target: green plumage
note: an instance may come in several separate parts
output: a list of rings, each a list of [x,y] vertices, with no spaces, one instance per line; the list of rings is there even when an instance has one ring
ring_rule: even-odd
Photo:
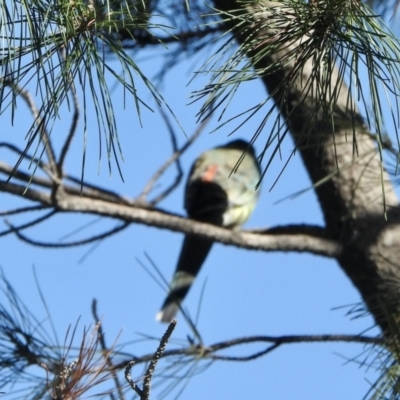
[[[189,175],[185,191],[185,205],[189,218],[208,223],[229,228],[234,228],[243,224],[249,217],[256,205],[259,191],[255,189],[260,180],[261,175],[259,165],[255,157],[254,150],[248,143],[242,140],[236,140],[225,145],[215,148],[205,152],[195,161]],[[170,322],[178,310],[180,303],[184,298],[207,256],[214,242],[207,239],[202,239],[195,236],[187,235],[184,240],[174,276],[170,286],[170,291],[160,311],[157,315],[157,320],[164,322]]]

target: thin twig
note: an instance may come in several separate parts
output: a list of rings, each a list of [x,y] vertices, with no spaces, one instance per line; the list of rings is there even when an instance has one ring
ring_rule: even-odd
[[[111,372],[111,374],[118,392],[119,399],[124,400],[125,397],[122,388],[121,383],[120,383],[112,362],[111,357],[109,357],[110,351],[107,347],[105,341],[105,336],[103,332],[102,325],[97,313],[97,300],[93,298],[92,305],[92,314],[96,324],[98,327],[98,338],[102,351],[103,355],[105,355],[105,359],[108,366]],[[110,396],[113,397],[113,393],[110,393]]]
[[[40,139],[43,143],[48,158],[51,174],[51,178],[54,179],[57,172],[57,167],[55,155],[54,151],[52,147],[49,135],[45,127],[45,123],[41,116],[38,108],[29,91],[22,88],[10,80],[6,79],[4,83],[12,88],[15,92],[21,96],[26,103],[30,110],[34,118],[36,124],[40,130]]]
[[[141,201],[145,201],[147,196],[153,188],[154,185],[157,181],[165,172],[172,163],[176,160],[176,164],[178,172],[175,182],[177,181],[179,183],[183,175],[183,173],[179,158],[173,158],[179,152],[177,142],[175,131],[168,117],[164,111],[163,108],[159,107],[160,113],[167,127],[168,132],[169,132],[172,145],[173,153],[172,157],[165,162],[159,169],[159,170],[155,172],[151,178],[147,183],[140,196]],[[153,204],[155,204],[153,200]]]
[[[247,356],[228,356],[212,355],[208,357],[214,360],[225,361],[240,361],[242,362],[247,361],[251,361],[261,357],[271,352],[276,349],[283,344],[281,343],[277,343],[267,347],[266,349],[249,355]]]
[[[132,379],[130,374],[130,370],[133,366],[135,363],[135,361],[131,361],[126,365],[125,370],[125,378],[128,383],[135,392],[139,395],[140,399],[142,399],[142,395],[143,393],[142,391],[136,384]]]
[[[180,158],[183,153],[187,150],[200,135],[203,130],[209,121],[210,117],[199,124],[199,126],[192,136],[188,140],[183,147],[174,154],[170,160],[170,164],[176,161],[177,166],[179,165],[178,170],[180,172],[175,179],[175,181],[165,190],[149,203],[155,205],[168,196],[179,184],[183,176],[180,162]]]
[[[5,224],[10,227],[10,229],[0,232],[0,237],[5,236],[16,231],[20,231],[34,226],[50,218],[58,212],[55,210],[51,210],[50,212],[30,222],[24,224],[17,227],[12,226],[8,220],[5,220]]]
[[[244,361],[257,358],[270,352],[280,346],[287,344],[310,343],[342,342],[347,343],[355,343],[384,346],[386,341],[380,337],[376,337],[356,335],[327,334],[321,335],[298,335],[276,336],[259,336],[243,337],[231,340],[221,342],[208,346],[199,346],[193,345],[178,349],[168,350],[163,353],[163,358],[182,356],[190,357],[196,359],[200,358],[205,359],[228,361]],[[216,352],[229,349],[236,346],[257,343],[273,343],[262,351],[246,356],[241,357],[229,356],[219,356]],[[148,362],[153,359],[153,354],[148,354],[134,359],[136,364]],[[124,361],[114,366],[117,368],[122,368],[126,365]]]
[[[26,159],[30,162],[32,162],[36,165],[38,166],[45,171],[49,170],[49,165],[39,158],[33,156],[29,154],[26,150],[26,148],[23,150],[12,144],[5,142],[0,142],[0,147],[4,147],[13,152],[17,154],[20,158],[25,159]]]
[[[169,131],[174,152],[172,156],[167,160],[151,178],[146,185],[139,197],[140,201],[145,201],[146,198],[159,178],[162,176],[172,163],[176,163],[178,173],[174,182],[154,199],[149,202],[154,206],[170,194],[179,184],[183,175],[180,159],[181,155],[188,149],[199,136],[207,124],[209,120],[208,118],[200,124],[194,133],[179,150],[177,149],[176,140],[176,136],[171,123],[161,108],[161,114],[166,124]]]
[[[24,235],[20,232],[19,228],[12,226],[8,221],[7,224],[10,228],[12,232],[16,234],[16,235],[20,240],[37,247],[58,248],[64,248],[80,246],[95,242],[104,239],[117,233],[123,230],[129,226],[129,222],[126,222],[117,227],[98,235],[93,236],[89,238],[73,242],[65,243],[58,243],[42,242],[31,239]]]
[[[123,197],[119,194],[110,190],[105,189],[99,186],[85,182],[84,182],[79,178],[74,177],[66,174],[64,177],[67,180],[77,184],[85,189],[85,193],[91,193],[99,198],[104,199],[104,200],[109,199],[109,201],[113,201],[115,203],[122,204],[131,205],[135,202],[127,198]],[[66,191],[68,192],[70,187],[64,186]]]
[[[166,331],[162,337],[158,348],[154,355],[152,360],[147,368],[144,380],[143,387],[143,396],[141,400],[149,400],[151,387],[151,380],[157,364],[159,359],[161,358],[165,350],[167,344],[172,333],[176,326],[177,322],[174,318],[169,325]]]
[[[147,46],[151,45],[160,46],[160,44],[167,44],[172,43],[183,44],[187,46],[187,42],[201,39],[208,35],[212,35],[223,31],[220,25],[216,27],[204,27],[200,30],[194,30],[182,31],[169,36],[157,36],[152,32],[142,30],[140,35],[133,35],[132,31],[128,28],[124,28],[119,30],[120,37],[124,42],[124,48],[130,49],[134,48]],[[125,43],[128,41],[133,43]],[[133,37],[134,41],[132,42]]]
[[[74,107],[74,111],[70,128],[69,132],[60,153],[60,156],[57,165],[58,172],[60,179],[63,175],[63,165],[71,143],[77,129],[77,125],[79,120],[80,111],[79,102],[76,91],[75,85],[71,73],[68,74],[71,95]],[[65,51],[65,47],[63,52],[60,51],[60,56],[65,63],[66,56]]]
[[[63,178],[85,188],[87,193],[89,188],[92,192],[92,193],[97,195],[104,199],[109,198],[118,203],[131,204],[132,200],[123,197],[115,192],[108,190],[87,182],[82,182],[82,180],[66,173]],[[10,166],[0,161],[0,171],[8,175],[11,175],[15,178],[31,184],[36,184],[51,189],[53,186],[53,182],[47,179],[30,174],[28,174],[20,170]],[[46,172],[48,168],[47,164],[15,146],[5,142],[0,142],[0,147],[4,147],[24,158],[31,162],[33,162]],[[72,189],[65,186],[67,192]],[[76,193],[80,193],[80,189],[75,189]]]
[[[150,393],[151,387],[151,380],[155,370],[158,361],[164,353],[166,346],[171,335],[177,323],[175,319],[172,320],[164,334],[161,339],[158,347],[156,351],[152,356],[144,378],[143,389],[140,389],[132,379],[130,375],[130,370],[136,362],[136,360],[128,362],[125,368],[125,378],[131,387],[139,396],[141,400],[149,400]]]
[[[7,216],[24,213],[35,211],[41,211],[50,207],[51,206],[45,205],[40,205],[36,206],[31,206],[18,208],[13,210],[5,211],[0,212],[0,217]]]
[[[115,204],[133,205],[133,202],[121,196],[116,193],[88,183],[83,183],[81,186],[85,189],[84,190],[75,187],[64,185],[63,186],[65,193],[78,195],[83,197],[87,197],[111,202]],[[47,188],[52,189],[54,181],[35,175],[28,174],[20,170],[15,170],[10,166],[0,161],[0,171],[7,175],[11,175],[15,178],[21,181],[29,184],[29,186],[35,185]],[[80,184],[81,180],[71,176],[67,175],[64,178],[74,183]],[[1,191],[8,192],[7,188],[8,180],[3,188],[0,189]]]
[[[213,352],[218,351],[235,346],[245,344],[261,342],[268,342],[278,344],[304,343],[321,342],[354,342],[368,344],[384,345],[384,340],[380,337],[376,337],[357,335],[327,334],[323,334],[319,335],[296,335],[274,336],[269,336],[263,335],[246,337],[220,342],[208,347],[209,351]]]

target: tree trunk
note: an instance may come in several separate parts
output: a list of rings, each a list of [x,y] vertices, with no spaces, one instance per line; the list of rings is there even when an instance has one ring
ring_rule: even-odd
[[[255,68],[259,71],[281,62],[279,67],[268,73],[260,73],[262,81],[278,105],[292,135],[315,188],[328,230],[332,238],[340,242],[343,250],[337,258],[340,265],[357,288],[376,322],[388,338],[398,333],[397,321],[400,316],[400,216],[397,197],[387,174],[383,169],[376,142],[364,124],[345,84],[338,85],[338,71],[333,67],[329,78],[325,78],[321,74],[315,79],[316,65],[310,57],[295,74],[293,69],[299,57],[284,58],[300,44],[306,49],[307,42],[311,43],[311,33],[291,45],[280,48],[273,52],[268,50],[268,46],[277,46],[279,35],[273,35],[272,16],[269,7],[281,7],[282,3],[265,2],[261,4],[220,0],[215,0],[216,7],[225,13],[232,9],[238,19],[232,18],[227,24],[247,53]],[[324,98],[320,96],[320,85],[324,81],[325,87],[330,87],[330,93]],[[263,44],[255,49],[248,45],[250,36]],[[384,214],[384,202],[387,210],[387,221]],[[330,101],[335,96],[336,102]]]

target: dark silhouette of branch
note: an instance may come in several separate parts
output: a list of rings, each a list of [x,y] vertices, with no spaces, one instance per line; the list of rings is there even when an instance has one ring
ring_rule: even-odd
[[[73,193],[79,193],[85,187],[87,192],[91,191],[95,197],[97,193],[103,200],[107,195],[112,200],[119,203],[130,204],[131,201],[114,192],[86,182],[82,182],[82,180],[68,174],[63,174],[64,179],[80,186],[80,189],[64,185],[65,191]],[[30,185],[34,184],[51,189],[54,183],[48,179],[36,176],[38,174],[29,174],[19,169],[18,170],[0,161],[0,171],[9,177],[11,176]],[[48,170],[48,165],[41,160],[30,155],[24,150],[22,150],[12,144],[0,142],[0,147],[4,147],[15,153],[21,158],[21,157],[34,164],[44,171]]]
[[[162,176],[172,163],[176,163],[178,173],[173,183],[149,203],[154,206],[169,195],[179,184],[182,178],[183,173],[180,161],[180,158],[184,152],[188,149],[201,134],[209,120],[207,119],[201,123],[193,134],[179,150],[177,147],[176,135],[172,125],[164,111],[160,108],[161,114],[164,120],[171,138],[172,145],[174,153],[172,155],[159,169],[150,179],[147,183],[140,196],[139,197],[140,201],[144,201],[154,186],[158,179]]]
[[[178,172],[175,181],[154,200],[150,204],[155,205],[169,194],[173,189],[177,187],[181,180],[183,173],[180,161],[180,156],[183,152],[178,149],[176,135],[171,123],[167,116],[161,107],[159,107],[160,113],[167,127],[168,132],[169,132],[173,150],[173,154],[153,175],[146,184],[146,185],[139,197],[140,201],[145,201],[148,195],[153,188],[155,184],[165,172],[174,161],[177,167]]]
[[[185,356],[197,359],[201,358],[206,360],[210,359],[216,361],[250,361],[265,355],[279,347],[286,344],[313,343],[339,342],[350,343],[357,343],[375,346],[385,346],[384,338],[359,335],[324,334],[322,335],[298,335],[276,336],[270,336],[264,335],[245,337],[225,341],[209,345],[191,345],[178,349],[164,351],[163,358],[171,358],[181,356]],[[241,357],[231,356],[223,356],[215,353],[222,350],[232,349],[236,346],[242,346],[248,344],[256,344],[259,343],[271,343],[264,350]],[[151,360],[154,355],[148,354],[133,359],[135,364],[145,363]],[[125,367],[126,362],[124,361],[114,366],[119,369]]]
[[[125,368],[125,378],[129,384],[132,389],[138,394],[141,400],[149,400],[150,396],[151,382],[156,366],[161,357],[162,357],[169,339],[176,325],[176,320],[172,320],[164,334],[161,339],[158,347],[155,353],[153,354],[148,367],[144,376],[143,389],[140,389],[136,383],[132,379],[130,375],[130,370],[137,362],[136,360],[128,362]]]
[[[296,335],[274,336],[268,336],[264,335],[252,336],[236,339],[220,342],[208,347],[213,351],[218,351],[235,346],[245,344],[267,342],[281,345],[282,344],[301,343],[324,342],[352,342],[368,344],[381,345],[385,344],[383,338],[358,335],[325,334],[319,335]]]
[[[49,166],[43,160],[33,156],[26,151],[26,149],[22,150],[16,146],[10,143],[4,142],[0,142],[0,147],[3,147],[18,155],[20,158],[25,159],[32,163],[36,165],[40,168],[44,170],[49,168]],[[5,163],[4,166],[6,166]]]
[[[176,151],[163,167],[167,168],[168,167],[167,163],[171,164],[172,162],[176,161],[178,168],[179,173],[175,180],[171,186],[153,200],[152,199],[151,204],[155,205],[163,199],[168,195],[178,186],[183,175],[180,163],[180,157],[193,143],[200,135],[209,121],[209,118],[201,122],[196,130],[193,135],[189,138],[181,149]]]
[[[34,211],[41,211],[46,209],[50,207],[40,205],[38,206],[31,206],[18,208],[13,210],[5,211],[0,212],[0,217],[5,216],[9,216],[24,213],[28,213]]]
[[[57,172],[56,159],[55,153],[51,143],[50,136],[45,127],[45,125],[40,112],[35,103],[29,91],[22,88],[10,80],[8,79],[3,81],[5,85],[8,85],[16,94],[21,96],[29,108],[40,133],[40,139],[43,144],[46,153],[48,158],[50,169],[50,176],[54,179]]]
[[[0,237],[5,236],[11,233],[19,232],[22,230],[33,227],[34,226],[49,219],[56,214],[56,210],[53,210],[48,213],[30,222],[20,225],[16,227],[11,225],[9,221],[6,220],[5,222],[9,227],[10,225],[10,229],[0,232]]]
[[[124,46],[127,49],[149,46],[176,43],[184,44],[189,41],[195,39],[203,38],[209,35],[222,32],[221,26],[213,27],[209,26],[202,29],[194,30],[182,31],[169,36],[157,36],[144,30],[137,31],[136,34],[129,30],[121,29],[119,32],[121,39],[127,42]]]
[[[32,239],[21,233],[21,227],[13,227],[9,222],[7,223],[10,227],[10,231],[0,232],[0,236],[7,234],[11,232],[15,233],[18,238],[22,241],[31,245],[39,247],[56,248],[62,248],[75,247],[88,244],[102,240],[115,234],[120,232],[128,227],[129,225],[128,223],[124,223],[112,229],[101,234],[90,237],[85,239],[67,243],[57,243],[43,242]],[[53,211],[53,215],[46,216],[46,219],[55,214]],[[24,225],[22,229],[29,227]]]
[[[92,305],[92,314],[95,321],[96,326],[98,326],[98,338],[100,346],[101,346],[102,354],[105,355],[105,360],[109,369],[111,370],[111,374],[115,384],[115,386],[118,392],[119,400],[123,400],[124,396],[121,384],[116,373],[111,357],[109,357],[110,349],[106,345],[105,339],[105,335],[103,331],[101,322],[97,312],[97,300],[93,298]],[[113,397],[112,393],[109,394]]]
[[[63,168],[64,162],[71,144],[72,140],[75,135],[80,113],[79,103],[73,79],[70,75],[68,78],[69,80],[68,84],[70,85],[70,91],[73,103],[74,108],[74,112],[72,118],[70,129],[66,139],[61,150],[59,158],[57,165],[59,177],[63,177]],[[65,52],[61,55],[64,63],[66,57]]]
[[[158,362],[163,355],[167,344],[176,326],[177,322],[175,319],[173,319],[161,339],[158,347],[146,371],[143,384],[143,400],[148,400],[150,396],[151,380]]]
[[[130,369],[134,366],[135,362],[136,361],[131,361],[129,362],[128,362],[125,368],[125,374],[124,372],[125,378],[126,380],[132,389],[133,390],[138,394],[141,399],[143,394],[143,392],[142,391],[133,380],[131,377],[130,373]]]
[[[13,172],[13,168],[6,164],[0,162],[0,171],[6,175],[10,176],[11,174],[14,178],[26,183],[26,186],[8,183],[10,181],[0,181],[4,183],[0,190],[2,191],[20,195],[24,197],[23,193],[29,188],[35,185],[49,189],[52,189],[53,184],[51,180],[35,175],[29,174],[19,170]],[[71,194],[80,195],[84,189],[86,197],[101,199],[123,204],[132,204],[132,202],[113,192],[88,183],[84,183],[81,188],[63,184],[62,187],[65,192]],[[67,175],[65,179],[74,183],[80,184],[81,180]],[[15,189],[18,187],[20,188],[19,190]]]

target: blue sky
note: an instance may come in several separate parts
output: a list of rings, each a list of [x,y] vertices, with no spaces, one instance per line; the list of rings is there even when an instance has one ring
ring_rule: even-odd
[[[119,344],[140,339],[138,332],[152,336],[161,336],[166,327],[153,320],[164,298],[164,293],[138,263],[137,258],[148,265],[144,253],[148,253],[168,280],[173,274],[182,239],[181,234],[134,224],[125,231],[103,242],[87,255],[88,247],[59,250],[32,247],[11,236],[1,238],[1,265],[7,277],[38,318],[46,323],[46,314],[38,293],[32,270],[34,266],[61,342],[69,325],[80,319],[78,332],[92,323],[90,308],[92,299],[96,297],[108,345],[112,344],[117,336]],[[352,305],[360,301],[359,295],[335,261],[316,256],[249,251],[215,244],[184,305],[195,316],[202,290],[205,285],[198,327],[205,345],[248,335],[332,334],[360,334],[373,325],[370,317],[353,320],[346,314]],[[365,347],[357,344],[324,343],[318,344],[287,345],[258,360],[245,363],[216,363],[207,370],[191,379],[181,399],[204,399],[205,393],[211,398],[294,399],[320,400],[362,399],[378,374],[350,360],[362,353]],[[143,110],[143,128],[139,123],[132,101],[123,109],[122,92],[117,88],[113,93],[124,160],[121,165],[124,178],[122,183],[114,164],[110,177],[106,157],[98,158],[98,138],[92,109],[88,107],[87,159],[85,177],[90,182],[130,197],[137,196],[151,176],[171,154],[171,146],[165,124],[158,114]],[[268,191],[291,153],[293,144],[288,138],[282,146],[282,159],[275,159],[263,182],[259,203],[246,228],[262,228],[295,223],[323,224],[321,212],[313,192],[309,191],[293,200],[277,201],[311,185],[298,154],[293,158],[273,191]],[[190,93],[207,81],[201,78],[186,86],[192,77],[191,72],[202,64],[201,58],[195,68],[190,62],[181,64],[169,71],[160,89],[189,136],[195,129],[196,115],[200,103],[188,106]],[[163,209],[183,214],[183,194],[184,180],[192,162],[202,151],[227,142],[231,127],[225,127],[210,135],[217,122],[213,119],[199,139],[182,157],[185,177],[178,189],[160,204]],[[37,239],[55,241],[98,217],[82,215],[62,216],[26,232]],[[228,111],[228,117],[265,99],[266,94],[260,82],[248,82],[240,89]],[[20,101],[14,127],[8,127],[3,116],[2,141],[10,140],[22,147],[24,143],[24,134],[31,121],[24,104]],[[80,174],[83,140],[83,126],[81,122],[65,169],[76,176]],[[124,350],[139,355],[155,350],[155,342],[141,341],[125,346]],[[64,110],[62,120],[58,121],[52,135],[57,144],[67,133],[70,115]],[[178,324],[169,348],[173,348],[177,340],[186,340],[191,331],[179,315]],[[96,233],[114,225],[116,221],[100,221],[73,239]],[[233,136],[249,140],[257,126],[256,118]],[[141,69],[150,77],[155,73],[154,60],[140,62]],[[2,208],[9,209],[21,201],[2,193]],[[224,354],[247,354],[263,347],[245,346]],[[175,170],[174,166],[159,182],[162,189],[174,178]],[[138,81],[139,92],[144,101],[151,103],[152,98]],[[268,134],[269,124],[255,146],[259,153]],[[0,159],[13,163],[16,159],[0,148]],[[185,135],[176,128],[180,146],[186,141]],[[181,386],[165,397],[172,400]],[[12,388],[3,398],[14,398]],[[140,376],[142,368],[132,371],[133,376]],[[153,399],[159,398],[161,388],[155,390]],[[157,52],[169,51],[160,47]],[[13,222],[24,220],[16,217]]]

